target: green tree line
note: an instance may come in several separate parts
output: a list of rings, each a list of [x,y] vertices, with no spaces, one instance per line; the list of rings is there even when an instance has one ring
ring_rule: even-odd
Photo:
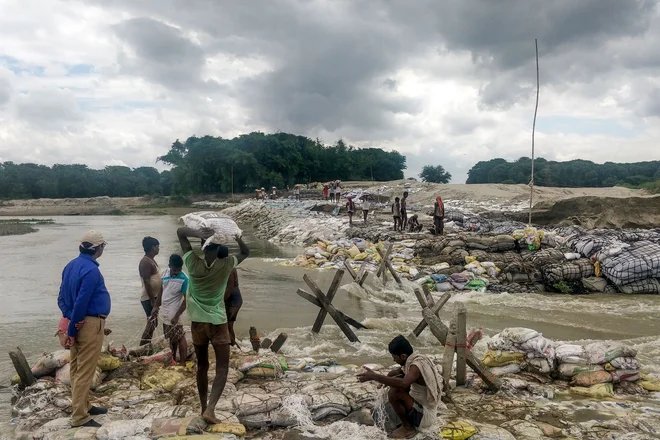
[[[660,161],[653,161],[633,163],[616,163],[608,162],[600,164],[584,160],[575,160],[563,162],[551,161],[538,157],[535,161],[534,181],[535,185],[558,187],[609,187],[617,185],[621,185],[638,187],[660,179]],[[531,167],[531,159],[527,157],[522,157],[517,160],[510,162],[500,158],[479,162],[468,171],[467,184],[495,183],[516,184],[526,184],[530,183]]]
[[[100,196],[121,197],[131,197],[147,195],[170,195],[173,184],[171,171],[159,172],[155,167],[141,167],[133,169],[122,166],[108,166],[103,169],[91,169],[85,165],[76,164],[72,165],[55,165],[51,167],[31,163],[17,164],[10,162],[0,163],[0,198],[7,199],[34,198],[83,198]]]
[[[281,188],[301,183],[324,182],[331,180],[369,180],[384,181],[404,178],[403,171],[406,167],[406,157],[395,151],[387,152],[378,148],[366,148],[360,149],[347,145],[341,140],[330,146],[326,146],[319,140],[312,140],[306,137],[285,133],[264,134],[258,131],[229,139],[208,136],[188,138],[184,143],[177,141],[173,143],[168,153],[157,160],[172,166],[174,190],[177,194],[206,193],[226,193],[231,191],[238,192],[252,191],[256,188],[274,186]]]
[[[399,152],[386,152],[377,148],[358,149],[339,141],[333,146],[323,145],[321,141],[285,133],[266,134],[252,133],[229,139],[208,136],[188,138],[184,143],[177,141],[173,143],[168,153],[157,160],[172,166],[171,170],[160,172],[154,167],[131,168],[122,166],[108,166],[102,169],[93,169],[81,164],[47,166],[30,163],[18,164],[11,162],[0,163],[0,199],[34,198],[82,198],[99,196],[130,197],[149,195],[183,195],[205,193],[229,193],[233,188],[234,192],[252,191],[256,188],[276,186],[282,188],[299,183],[334,180],[371,180],[382,181],[402,179],[406,160]]]

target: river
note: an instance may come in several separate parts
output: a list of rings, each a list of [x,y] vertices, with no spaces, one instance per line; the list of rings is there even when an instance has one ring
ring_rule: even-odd
[[[2,285],[3,305],[0,309],[0,343],[3,354],[0,359],[0,422],[11,419],[9,381],[14,372],[6,351],[19,345],[32,363],[42,352],[56,350],[59,346],[55,333],[60,316],[57,300],[62,267],[76,255],[79,237],[88,229],[102,231],[109,245],[99,262],[112,298],[112,312],[106,325],[114,331],[107,339],[117,344],[136,345],[145,322],[144,313],[139,302],[140,284],[137,268],[142,255],[141,240],[146,234],[159,238],[161,254],[156,258],[162,268],[166,266],[169,254],[180,251],[176,236],[177,218],[170,216],[78,216],[54,218],[56,224],[40,226],[37,233],[20,236],[0,237],[0,266],[4,274]],[[370,329],[356,332],[362,343],[349,344],[329,317],[320,334],[315,336],[309,332],[318,309],[295,294],[298,287],[308,290],[301,278],[307,272],[325,291],[330,283],[334,272],[279,266],[276,258],[294,257],[301,248],[278,246],[256,238],[250,229],[245,229],[245,240],[253,253],[239,268],[239,280],[244,301],[236,328],[241,347],[249,347],[248,330],[251,325],[257,326],[262,337],[273,337],[283,330],[290,336],[282,351],[290,357],[330,358],[349,363],[378,362],[390,364],[386,343],[399,333],[407,335],[421,319],[420,309],[412,293],[386,289],[375,295],[367,295],[354,285],[348,287],[349,275],[344,278],[345,288],[339,291],[333,303],[341,310],[366,324]],[[647,371],[660,372],[660,296],[592,295],[584,296],[525,294],[493,294],[467,293],[454,296],[440,316],[448,319],[454,301],[464,301],[468,306],[468,328],[482,327],[487,336],[475,349],[483,352],[488,337],[506,327],[519,326],[534,328],[552,339],[583,342],[594,339],[621,339],[639,349],[638,358]],[[427,330],[413,345],[422,352],[439,352],[438,345]]]

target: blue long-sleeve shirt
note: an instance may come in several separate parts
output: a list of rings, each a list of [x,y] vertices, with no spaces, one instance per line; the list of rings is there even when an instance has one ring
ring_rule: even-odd
[[[87,316],[109,315],[111,308],[111,300],[97,261],[89,255],[81,254],[66,265],[62,274],[62,281],[58,298],[58,305],[64,317],[69,318],[68,336],[77,337],[75,325]]]

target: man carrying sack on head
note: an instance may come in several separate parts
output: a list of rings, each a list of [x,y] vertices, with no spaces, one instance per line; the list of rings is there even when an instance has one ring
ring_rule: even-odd
[[[64,341],[65,348],[70,348],[70,371],[72,395],[72,406],[71,427],[101,427],[91,416],[106,414],[108,409],[91,406],[89,402],[89,394],[96,370],[104,339],[105,321],[111,310],[111,300],[97,261],[102,256],[106,243],[100,232],[89,231],[82,238],[79,247],[80,255],[66,265],[62,274],[62,281],[58,298],[58,304],[64,318],[69,320],[66,339]]]

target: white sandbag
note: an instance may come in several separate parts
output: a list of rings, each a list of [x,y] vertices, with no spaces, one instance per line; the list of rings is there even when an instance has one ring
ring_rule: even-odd
[[[519,363],[514,363],[501,367],[490,367],[490,372],[494,375],[498,376],[502,376],[510,374],[516,374],[521,371],[521,367]]]
[[[450,291],[455,290],[455,287],[449,282],[444,282],[440,283],[435,284],[435,290],[439,292],[446,292]]]
[[[633,357],[620,357],[614,359],[609,362],[609,365],[613,368],[617,370],[640,370],[640,365],[638,361]]]
[[[239,393],[233,400],[233,404],[239,418],[243,416],[248,416],[261,413],[265,413],[278,408],[281,404],[281,400],[280,396],[263,392],[260,393],[244,392],[239,391]]]
[[[71,386],[70,363],[67,363],[62,367],[58,369],[55,376],[56,380],[66,385]],[[104,377],[104,375],[101,369],[97,367],[92,383],[91,388],[93,390],[100,385]]]
[[[525,369],[538,373],[547,374],[553,371],[553,367],[554,367],[553,363],[549,360],[545,358],[535,358],[527,360],[527,368]]]
[[[486,343],[489,349],[497,351],[509,350],[513,348],[513,345],[510,340],[502,338],[501,334],[496,334]]]
[[[585,348],[588,358],[590,364],[604,364],[614,359],[621,357],[635,357],[637,353],[635,349],[622,345],[621,343],[604,341],[600,341],[589,344]]]
[[[616,383],[623,382],[621,381],[634,382],[640,380],[641,375],[639,370],[617,370],[611,373],[613,382]]]
[[[480,424],[474,423],[473,426],[478,429],[477,433],[470,437],[470,440],[515,440],[516,438],[508,431],[502,428],[498,427],[494,425],[486,424]]]
[[[541,357],[551,359],[555,359],[555,353],[554,349],[552,345],[552,341],[540,335],[537,336],[522,343],[517,346],[527,353],[529,358],[530,357],[536,358]]]
[[[99,428],[96,434],[96,438],[99,440],[120,440],[136,436],[145,436],[149,437],[151,432],[152,420],[118,420],[105,424]]]
[[[506,328],[500,333],[500,337],[506,340],[508,340],[515,344],[521,344],[540,335],[538,332],[532,329],[516,327],[512,328]]]
[[[214,212],[208,212],[202,211],[187,214],[180,219],[184,224],[187,227],[198,230],[200,229],[207,228],[211,229],[215,232],[214,237],[222,241],[230,241],[236,236],[242,236],[242,231],[230,216]]]
[[[272,421],[270,413],[258,413],[256,414],[247,415],[243,416],[238,416],[240,421],[246,428],[253,429],[260,429],[271,425]]]
[[[580,345],[572,344],[563,344],[555,347],[555,355],[558,361],[562,363],[587,363],[587,356],[584,347]],[[571,362],[576,361],[578,362]]]
[[[563,363],[559,365],[558,371],[560,375],[564,378],[571,378],[575,376],[580,373],[587,372],[602,371],[605,369],[599,365],[586,365],[570,363]]]
[[[70,350],[61,349],[52,353],[44,354],[31,368],[33,375],[37,378],[54,374],[56,370],[62,367],[68,363],[70,359]]]

